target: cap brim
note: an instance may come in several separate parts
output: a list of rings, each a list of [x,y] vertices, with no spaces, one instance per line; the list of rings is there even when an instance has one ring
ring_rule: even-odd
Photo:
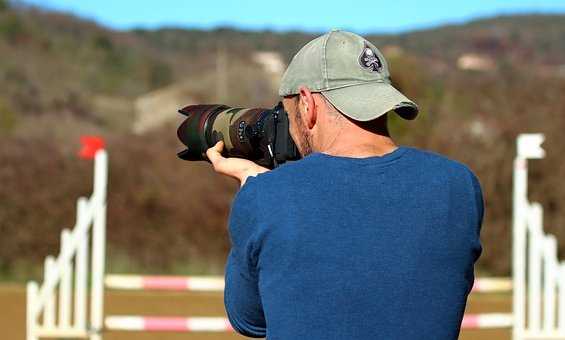
[[[373,82],[324,91],[321,92],[340,112],[355,120],[362,121],[367,121],[375,119],[384,114],[393,110],[403,118],[410,120],[415,118],[418,113],[418,109],[417,105],[388,83],[378,82]]]

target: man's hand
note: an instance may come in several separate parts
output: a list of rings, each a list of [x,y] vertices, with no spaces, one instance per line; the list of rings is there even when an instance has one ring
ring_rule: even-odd
[[[240,186],[243,186],[249,176],[256,176],[256,175],[270,170],[249,160],[238,158],[226,158],[221,155],[224,145],[223,141],[220,141],[207,150],[206,154],[213,166],[215,171],[236,179],[240,181]]]

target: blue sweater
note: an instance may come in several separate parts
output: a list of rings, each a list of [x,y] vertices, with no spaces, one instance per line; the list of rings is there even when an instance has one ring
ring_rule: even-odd
[[[483,213],[483,202],[479,181],[466,166],[436,154],[408,147],[400,147],[388,155],[365,158],[339,157],[318,153],[247,180],[234,199],[229,220],[229,229],[232,246],[226,267],[225,307],[231,323],[236,331],[250,337],[265,337],[269,340],[433,339],[457,339],[468,295],[474,280],[474,264],[481,252],[479,236]]]

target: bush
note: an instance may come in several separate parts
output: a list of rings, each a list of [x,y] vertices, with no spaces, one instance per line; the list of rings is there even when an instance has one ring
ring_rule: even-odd
[[[21,19],[17,15],[8,13],[9,14],[0,18],[0,37],[4,37],[5,39],[11,43],[15,43],[21,38],[25,36],[26,30],[24,25]]]
[[[8,105],[7,101],[0,97],[0,133],[8,133],[12,131],[16,125],[17,121],[17,116],[16,112],[11,109]]]

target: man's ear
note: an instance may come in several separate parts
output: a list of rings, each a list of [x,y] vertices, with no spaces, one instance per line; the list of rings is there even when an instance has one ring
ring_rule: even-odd
[[[310,130],[316,123],[317,119],[317,115],[316,104],[312,92],[308,88],[304,86],[299,86],[299,109],[301,113],[301,117],[305,126]]]

